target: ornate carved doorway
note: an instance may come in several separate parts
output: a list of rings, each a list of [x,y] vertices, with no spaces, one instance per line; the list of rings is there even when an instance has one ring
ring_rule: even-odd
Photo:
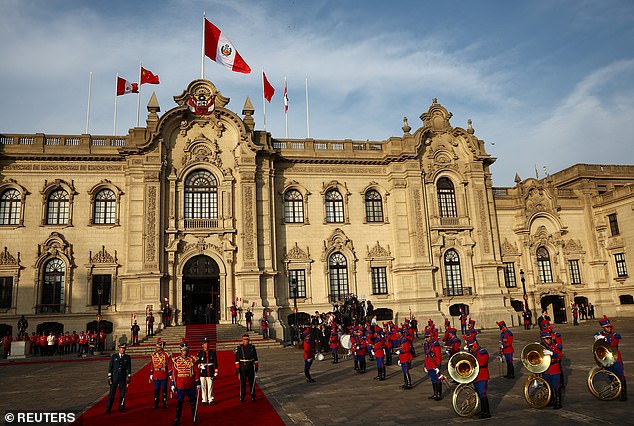
[[[220,309],[220,301],[219,268],[216,262],[210,257],[203,255],[199,255],[189,260],[186,264],[183,270],[182,291],[182,319],[184,324],[206,323],[217,324],[219,319]]]

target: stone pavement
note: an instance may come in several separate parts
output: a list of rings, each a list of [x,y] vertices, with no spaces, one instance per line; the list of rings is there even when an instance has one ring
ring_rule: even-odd
[[[368,372],[363,375],[354,374],[352,360],[332,364],[328,356],[323,362],[315,361],[311,374],[318,382],[309,385],[304,379],[302,351],[291,347],[259,350],[261,364],[258,383],[286,424],[309,425],[345,424],[350,425],[369,424],[373,425],[442,424],[482,422],[493,425],[514,423],[521,424],[569,424],[634,425],[633,401],[600,401],[590,394],[586,385],[587,373],[594,364],[591,348],[594,341],[592,334],[600,329],[597,321],[588,321],[576,327],[569,324],[554,326],[563,335],[565,360],[564,365],[567,385],[563,395],[563,409],[529,409],[523,397],[524,382],[528,374],[519,361],[519,353],[526,344],[538,340],[538,329],[526,331],[517,327],[511,329],[515,336],[516,364],[516,378],[511,380],[500,377],[500,366],[497,358],[499,330],[482,330],[478,340],[491,354],[490,366],[489,398],[493,417],[487,420],[459,418],[453,411],[451,404],[451,390],[444,386],[443,400],[438,402],[426,398],[432,393],[431,385],[422,367],[422,340],[417,340],[416,346],[419,356],[415,358],[412,372],[413,390],[401,390],[402,374],[397,364],[387,367],[388,380],[381,382],[373,379],[376,375],[375,363],[368,362]],[[103,357],[86,361],[34,363],[24,363],[1,361],[0,366],[0,410],[53,410],[82,412],[107,392],[106,373],[108,358]],[[633,381],[631,372],[634,365],[634,318],[621,318],[612,320],[623,339],[620,347],[625,363],[626,377]],[[148,360],[143,358],[133,359],[133,371],[138,371]],[[442,369],[446,375],[446,359]],[[38,357],[27,361],[40,361]],[[69,361],[77,358],[66,357]]]

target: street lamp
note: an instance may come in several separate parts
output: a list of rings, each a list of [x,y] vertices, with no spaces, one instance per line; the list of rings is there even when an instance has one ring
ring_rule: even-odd
[[[295,335],[298,331],[297,316],[297,302],[298,284],[296,276],[290,278],[293,299],[294,301],[294,324],[292,330],[291,344],[294,344],[294,339]],[[299,336],[297,336],[297,337],[299,341]]]
[[[528,303],[528,298],[526,290],[525,281],[525,274],[523,270],[524,269],[520,269],[520,277],[522,285],[524,302],[525,308],[527,311],[531,311],[530,310]],[[531,323],[532,323],[532,318],[530,319]]]

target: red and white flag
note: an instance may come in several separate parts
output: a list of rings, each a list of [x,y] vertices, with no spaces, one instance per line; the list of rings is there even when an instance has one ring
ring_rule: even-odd
[[[141,73],[140,84],[160,84],[159,77],[159,76],[154,74],[150,71],[142,67],[141,68]]]
[[[204,50],[206,56],[218,63],[236,72],[248,74],[252,71],[249,66],[239,54],[233,44],[223,32],[205,18]]]
[[[264,72],[263,70],[263,86],[264,98],[269,102],[270,102],[275,92],[275,90],[271,84],[268,81]]]
[[[285,80],[284,89],[283,93],[284,103],[284,111],[287,112],[288,110],[288,100],[287,89],[286,78]]]
[[[117,77],[117,96],[118,96],[131,93],[138,93],[138,85],[139,84],[130,82],[120,77]]]

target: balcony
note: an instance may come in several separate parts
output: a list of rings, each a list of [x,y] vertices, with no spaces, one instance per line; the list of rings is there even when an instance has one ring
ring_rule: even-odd
[[[443,288],[443,296],[445,297],[466,296],[470,296],[473,294],[472,291],[472,287],[461,287],[459,288]]]
[[[40,314],[59,313],[65,313],[66,308],[66,304],[40,304],[36,305],[36,313]]]
[[[218,228],[218,219],[184,219],[184,227],[187,229],[214,229]]]

